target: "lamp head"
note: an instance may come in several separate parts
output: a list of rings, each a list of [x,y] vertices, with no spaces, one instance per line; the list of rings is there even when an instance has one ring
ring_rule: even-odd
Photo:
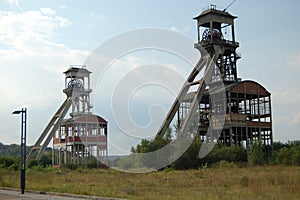
[[[11,114],[19,114],[23,112],[22,110],[18,110],[16,111],[15,111]]]

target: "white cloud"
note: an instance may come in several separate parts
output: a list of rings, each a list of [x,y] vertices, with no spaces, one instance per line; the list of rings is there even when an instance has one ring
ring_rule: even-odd
[[[134,56],[130,56],[126,58],[126,62],[127,60],[129,67],[130,65],[132,69],[137,67],[141,65],[141,62],[139,57]]]
[[[297,88],[297,86],[290,86],[284,89],[279,87],[272,93],[272,101],[273,121],[274,135],[274,139],[280,141],[285,142],[291,139],[291,138],[295,139],[299,139],[299,133],[298,131],[300,127],[300,108],[299,104],[300,100],[300,88]]]
[[[55,17],[55,19],[59,21],[59,25],[62,27],[66,27],[72,24],[70,22],[68,19],[61,17],[57,17],[59,16]]]
[[[284,105],[289,106],[298,104],[299,101],[300,103],[300,88],[294,86],[294,87],[289,86],[289,87],[285,89],[279,88],[272,94],[273,98],[272,99],[277,103],[281,105]]]
[[[14,5],[19,6],[19,1],[17,0],[8,0],[8,2],[10,5]]]
[[[181,32],[182,33],[186,33],[190,32],[190,27],[186,27],[182,29],[177,28],[179,27],[173,26],[169,29],[172,31]]]
[[[93,17],[102,22],[106,21],[105,20],[105,19],[104,15],[100,14],[97,14],[93,12],[92,11],[89,15],[92,17]]]
[[[60,5],[61,10],[62,9],[66,9],[68,7],[64,5]]]
[[[1,81],[0,90],[0,97],[1,101],[0,108],[0,119],[5,120],[12,110],[19,108],[26,104],[30,111],[30,120],[32,120],[28,131],[31,133],[29,143],[32,144],[44,127],[51,116],[60,105],[65,97],[62,91],[64,84],[64,78],[62,72],[71,64],[81,64],[87,56],[89,52],[74,49],[65,44],[55,41],[60,35],[60,30],[71,24],[69,20],[58,15],[51,9],[40,9],[38,10],[30,10],[23,12],[17,12],[0,11],[0,46],[1,70],[0,77]],[[6,143],[13,143],[13,137],[10,138],[2,134],[9,132],[18,134],[19,130],[13,127],[9,119],[8,122],[1,124],[1,128],[0,141]]]
[[[47,41],[51,41],[52,38],[57,35],[55,30],[60,27],[64,27],[70,24],[69,20],[65,18],[58,16],[54,15],[55,11],[47,9],[46,11],[36,10],[32,10],[21,13],[16,13],[10,12],[0,11],[0,28],[1,32],[0,43],[4,45],[9,46],[10,49],[14,49],[20,51],[29,51],[27,50],[37,51],[36,46],[42,47]]]
[[[101,78],[98,87],[93,91],[94,97],[95,112],[107,118],[110,124],[110,129],[113,134],[110,135],[110,142],[117,146],[127,150],[140,140],[135,138],[148,138],[153,137],[164,118],[171,104],[175,98],[185,79],[186,71],[180,67],[180,63],[174,54],[170,55],[160,51],[148,50],[142,50],[129,53],[116,60],[110,65],[108,69]],[[130,138],[126,133],[134,136]],[[110,152],[114,150],[110,147]]]
[[[41,14],[47,15],[51,15],[49,16],[54,15],[57,13],[52,9],[50,8],[40,8],[40,11],[43,13]]]

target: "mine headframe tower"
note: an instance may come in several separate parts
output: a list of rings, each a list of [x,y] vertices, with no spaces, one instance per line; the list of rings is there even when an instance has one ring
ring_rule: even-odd
[[[248,147],[251,142],[260,140],[265,145],[272,145],[273,140],[272,129],[271,94],[263,86],[256,82],[252,81],[242,81],[237,75],[237,60],[241,58],[236,49],[240,46],[235,37],[234,21],[237,17],[230,14],[226,11],[217,10],[215,5],[211,5],[210,9],[204,11],[198,16],[194,18],[197,22],[198,41],[194,46],[201,52],[201,58],[187,79],[180,92],[173,104],[158,132],[156,137],[162,137],[173,120],[177,117],[179,132],[192,135],[200,135],[202,141],[209,142],[218,140],[227,145],[241,145]],[[209,128],[220,134],[206,134]],[[223,123],[218,123],[218,116],[224,116]],[[203,75],[200,74],[204,71]]]
[[[58,166],[69,163],[78,164],[85,164],[91,156],[97,157],[98,160],[102,160],[106,159],[107,153],[107,121],[96,115],[92,114],[91,110],[92,106],[90,100],[90,95],[92,91],[90,87],[90,76],[91,72],[87,70],[85,66],[77,67],[79,66],[70,66],[68,70],[64,72],[65,76],[65,88],[63,91],[67,97],[65,101],[54,115],[44,130],[27,157],[27,160],[34,156],[34,152],[37,151],[36,159],[39,160],[53,138],[53,146],[52,159],[53,165]],[[70,118],[65,120],[65,115],[70,111]]]

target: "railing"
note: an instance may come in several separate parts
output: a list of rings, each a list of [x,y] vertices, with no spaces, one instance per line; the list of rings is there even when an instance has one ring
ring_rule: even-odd
[[[239,44],[238,42],[234,42],[229,40],[221,39],[214,39],[216,40],[212,40],[212,43],[217,44],[228,44],[230,45],[237,46],[238,48]],[[200,43],[200,45],[204,45],[209,44],[211,43],[211,40],[207,40],[203,41],[203,39]],[[199,44],[196,43],[194,46],[195,48],[199,47]]]

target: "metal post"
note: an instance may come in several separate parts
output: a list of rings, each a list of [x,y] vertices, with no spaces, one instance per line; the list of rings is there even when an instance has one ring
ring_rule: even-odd
[[[21,114],[21,164],[20,179],[20,183],[21,193],[24,194],[25,188],[25,183],[26,165],[26,132],[27,112],[27,108],[21,108],[23,109],[19,111],[15,111],[11,114]]]
[[[27,114],[27,110],[28,109],[24,108],[22,110],[22,128],[21,145],[21,185],[22,194],[24,194],[25,186],[25,181],[26,163],[26,128]]]

